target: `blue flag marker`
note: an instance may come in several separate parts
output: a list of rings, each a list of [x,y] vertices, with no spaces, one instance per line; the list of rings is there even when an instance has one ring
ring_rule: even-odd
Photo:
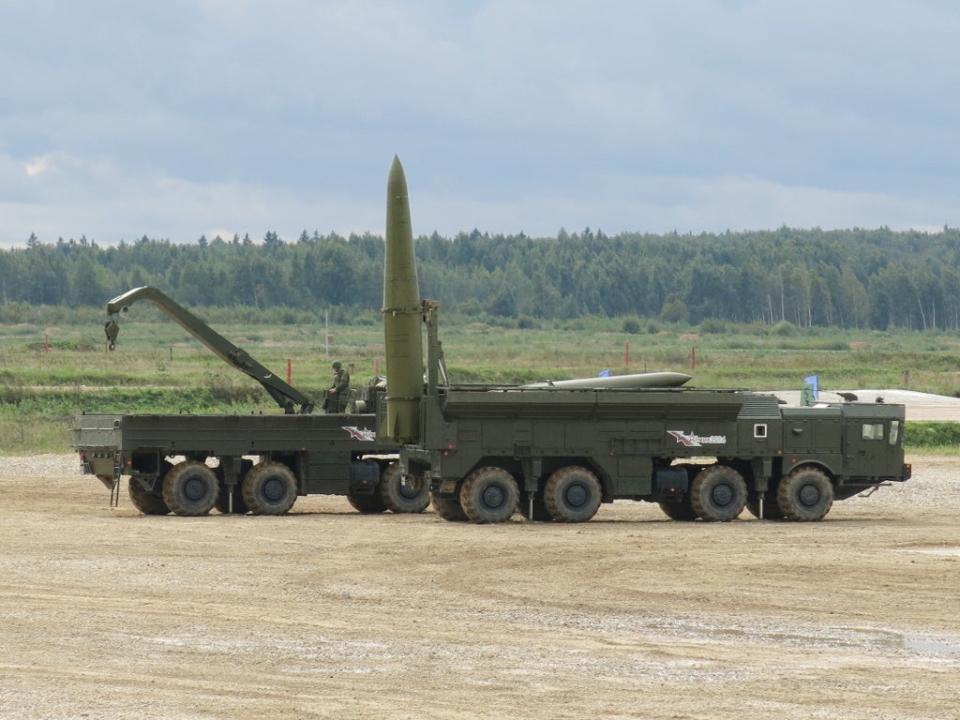
[[[611,370],[609,369],[604,369],[599,372],[598,377],[604,377],[602,378],[610,377],[611,375]]]
[[[819,390],[819,375],[812,375],[804,378],[804,383],[810,387],[812,394],[812,398],[815,402],[818,400]]]

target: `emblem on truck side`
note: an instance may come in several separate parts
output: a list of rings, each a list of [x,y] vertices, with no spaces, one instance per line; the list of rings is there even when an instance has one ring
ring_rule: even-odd
[[[374,430],[371,430],[354,426],[341,426],[350,435],[351,439],[367,442],[372,442],[376,440],[376,435]]]
[[[726,436],[721,435],[701,436],[691,432],[668,430],[667,434],[671,437],[676,440],[677,444],[687,447],[700,447],[704,445],[722,445],[726,444],[727,440]]]

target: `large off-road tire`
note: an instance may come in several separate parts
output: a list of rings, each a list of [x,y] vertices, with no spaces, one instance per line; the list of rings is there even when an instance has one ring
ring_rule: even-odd
[[[783,520],[784,516],[779,507],[776,487],[766,491],[763,495],[763,520]],[[747,510],[756,518],[760,519],[759,493],[751,493],[746,504]]]
[[[503,468],[490,466],[479,468],[468,475],[462,484],[459,497],[462,508],[468,519],[475,523],[497,523],[506,521],[514,514],[519,496],[519,490],[513,476]]]
[[[267,461],[255,465],[246,475],[242,484],[242,492],[245,503],[254,515],[281,515],[287,513],[296,501],[298,489],[296,477],[289,467],[279,462]]]
[[[464,511],[460,503],[458,496],[443,496],[432,494],[431,499],[432,505],[437,515],[446,521],[453,522],[463,522],[468,520],[467,516]]]
[[[424,480],[422,476],[407,476],[405,483],[401,477],[399,465],[393,461],[383,469],[378,487],[378,492],[383,505],[393,513],[422,513],[430,503],[429,485]]]
[[[834,496],[834,491],[832,483],[825,473],[813,467],[802,467],[795,470],[781,480],[777,495],[777,504],[786,519],[796,521],[818,521],[823,519],[832,507]]]
[[[131,502],[137,510],[146,515],[168,515],[171,511],[161,495],[145,490],[139,481],[131,476],[128,481],[128,492]]]
[[[742,513],[747,500],[747,487],[742,475],[731,467],[719,464],[706,467],[698,473],[691,484],[690,495],[690,504],[696,515],[705,521],[713,521],[726,522],[734,519]]]
[[[661,509],[671,520],[678,521],[693,521],[697,519],[697,515],[690,503],[689,497],[685,497],[681,500],[677,501],[659,501],[658,504]]]
[[[162,489],[163,500],[173,513],[183,516],[195,516],[206,515],[215,505],[219,492],[219,485],[215,472],[204,464],[194,460],[186,460],[179,463],[169,470],[163,478]]]
[[[388,509],[384,504],[378,493],[376,492],[369,494],[348,494],[347,499],[353,508],[362,514],[379,514],[384,512]]]
[[[543,496],[546,509],[553,520],[560,522],[584,522],[589,520],[596,514],[602,500],[602,488],[596,475],[586,468],[571,465],[559,469],[552,473],[545,484]]]

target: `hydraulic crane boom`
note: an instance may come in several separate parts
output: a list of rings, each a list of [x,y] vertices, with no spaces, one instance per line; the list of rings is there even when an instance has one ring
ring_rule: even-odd
[[[110,300],[106,307],[109,318],[104,327],[110,350],[114,349],[119,330],[118,317],[121,311],[127,311],[130,305],[140,300],[148,300],[157,306],[225,362],[259,382],[286,413],[310,414],[315,406],[311,399],[281,379],[243,350],[215,331],[208,325],[156,288],[146,286],[132,289]]]

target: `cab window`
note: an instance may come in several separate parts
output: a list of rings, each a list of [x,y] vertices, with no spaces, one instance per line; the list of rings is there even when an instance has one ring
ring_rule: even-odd
[[[865,440],[882,440],[884,435],[884,428],[883,423],[865,423],[862,427],[862,438]]]
[[[892,446],[896,445],[898,442],[900,431],[900,420],[894,420],[890,422],[889,440],[889,444]]]

